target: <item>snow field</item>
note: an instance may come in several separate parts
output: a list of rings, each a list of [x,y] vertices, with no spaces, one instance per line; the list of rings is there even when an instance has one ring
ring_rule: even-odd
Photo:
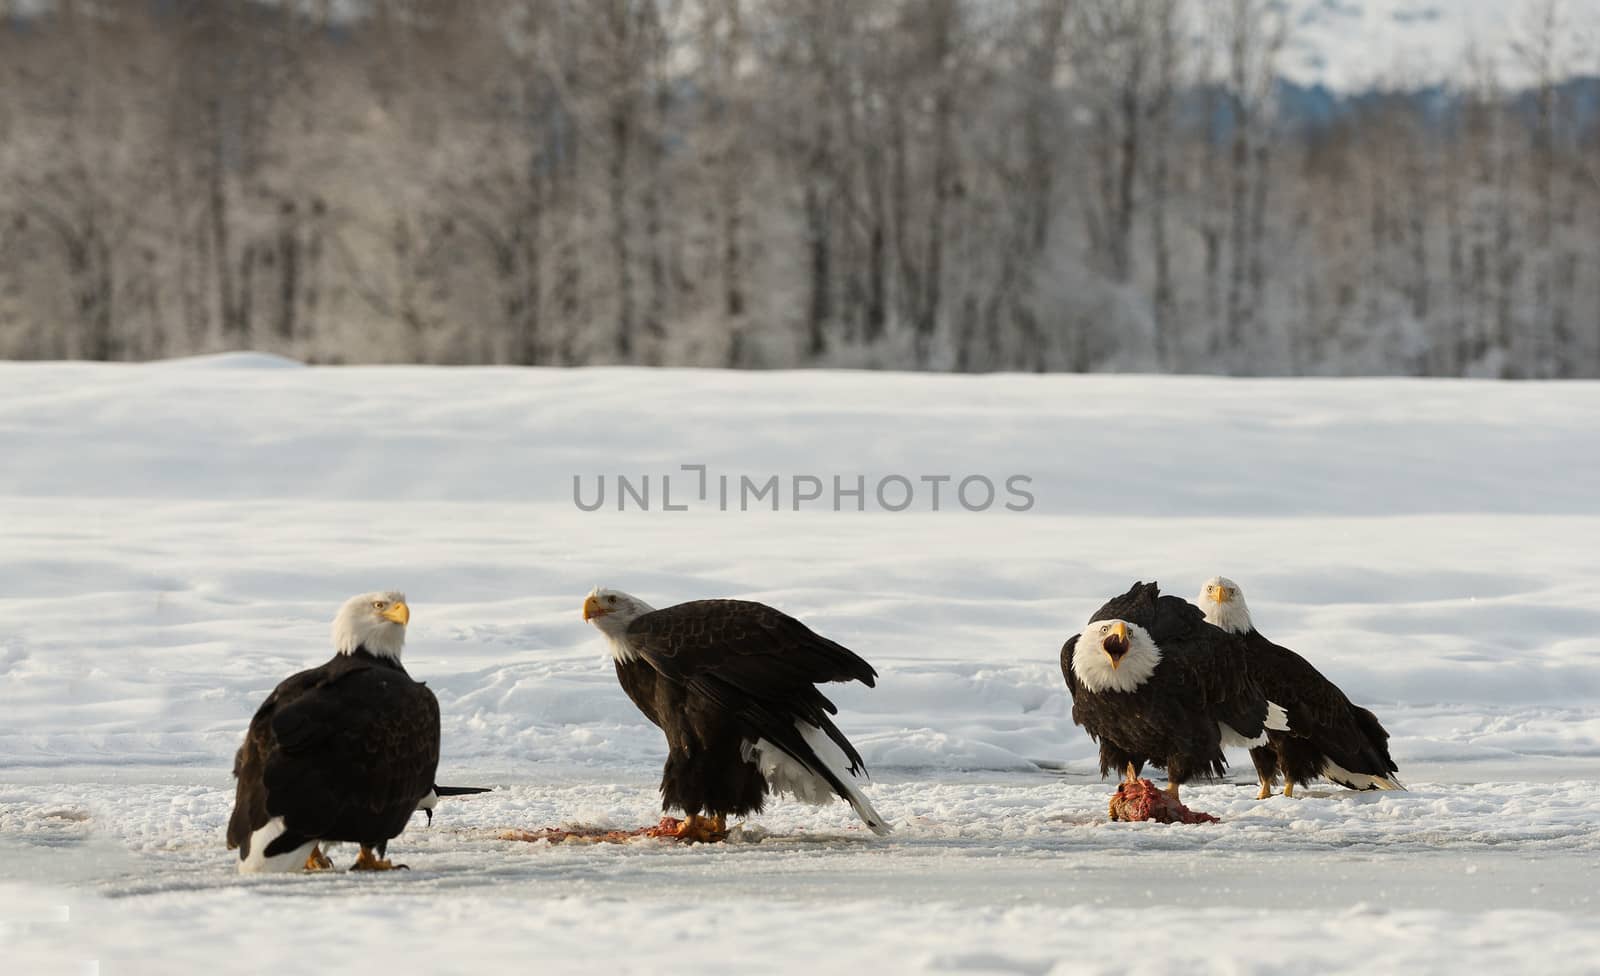
[[[696,372],[256,368],[283,363],[236,357],[166,366],[0,365],[0,949],[26,971],[252,971],[314,951],[319,962],[484,972],[540,960],[553,970],[686,971],[742,957],[782,973],[848,963],[887,971],[1086,972],[1351,970],[1583,972],[1592,962],[1600,758],[1600,513],[1600,385]],[[1253,802],[1254,785],[1198,786],[1185,796],[1225,821],[1213,828],[1107,825],[1092,743],[1072,725],[1055,655],[1104,598],[1142,577],[1188,597],[1214,572],[1239,580],[1265,633],[1305,654],[1386,722],[1409,794],[1356,795],[1321,787],[1302,800]],[[654,819],[662,742],[616,687],[599,635],[578,618],[583,595],[596,583],[626,589],[658,605],[704,596],[742,596],[778,605],[873,661],[880,686],[829,689],[875,777],[869,796],[897,833],[873,844],[843,808],[779,803],[725,851],[649,846],[554,848],[497,840],[498,830],[578,821],[634,826]],[[239,880],[222,845],[232,753],[259,699],[285,674],[326,659],[330,616],[347,595],[377,587],[401,587],[414,607],[405,663],[439,693],[444,719],[442,782],[503,787],[489,796],[442,803],[433,829],[419,818],[394,847],[406,876]],[[582,513],[572,502],[572,477],[682,475],[685,463],[736,476],[1028,475],[1037,505],[1016,512],[788,510]],[[1240,752],[1235,781],[1254,779]]]

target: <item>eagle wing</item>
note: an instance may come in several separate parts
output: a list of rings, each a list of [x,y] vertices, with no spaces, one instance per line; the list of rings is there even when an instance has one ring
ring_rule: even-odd
[[[229,830],[229,846],[239,846],[271,817],[282,816],[289,831],[302,837],[334,839],[354,829],[374,831],[366,840],[385,840],[398,834],[418,804],[432,789],[439,756],[440,721],[437,700],[431,691],[398,668],[373,664],[304,672],[280,685],[257,712],[236,763],[240,794]]]
[[[280,749],[266,767],[264,779],[269,795],[282,794],[286,823],[308,825],[297,832],[318,836],[318,824],[333,824],[352,816],[397,820],[393,837],[432,788],[439,758],[440,719],[437,700],[431,691],[402,672],[384,666],[356,669],[276,710],[271,721]]]
[[[858,752],[828,718],[838,710],[815,684],[856,680],[874,687],[877,672],[853,651],[818,634],[799,621],[765,604],[738,600],[706,600],[689,602],[644,614],[627,627],[627,643],[663,677],[684,686],[739,717],[756,735],[809,754],[795,742],[794,719],[802,718],[823,730],[846,753],[853,773],[864,765]]]
[[[1110,599],[1089,618],[1090,623],[1103,620],[1119,619],[1140,624],[1148,629],[1154,613],[1155,602],[1159,595],[1158,585],[1154,582],[1148,583],[1141,582],[1134,583],[1126,593]]]
[[[1382,777],[1397,771],[1387,747],[1388,733],[1369,710],[1353,705],[1343,691],[1302,656],[1252,631],[1247,639],[1256,676],[1270,699],[1286,709],[1292,736],[1306,739],[1340,766],[1351,771]]]
[[[1170,634],[1158,643],[1163,653],[1163,665],[1170,660],[1174,665],[1171,675],[1174,679],[1194,688],[1208,713],[1247,739],[1254,739],[1265,732],[1270,702],[1252,674],[1252,664],[1249,653],[1241,640],[1202,620],[1197,625],[1180,634]]]
[[[1060,662],[1062,673],[1072,701],[1071,717],[1076,725],[1084,726],[1089,717],[1087,701],[1080,703],[1080,687],[1072,666],[1077,643],[1080,635],[1074,634],[1064,643],[1060,653]],[[1097,736],[1091,731],[1091,737],[1099,740]]]
[[[1205,619],[1204,610],[1182,598],[1160,595],[1158,583],[1136,582],[1127,593],[1111,599],[1091,616],[1090,622],[1113,619],[1119,619],[1142,626],[1159,645],[1168,638],[1182,638],[1193,632]]]
[[[762,603],[737,600],[704,600],[685,603],[642,615],[628,627],[627,642],[666,677],[686,682],[697,677],[713,675],[744,692],[758,697],[785,696],[814,683],[857,681],[874,687],[878,673],[864,660],[844,646],[818,634],[794,618]],[[831,702],[825,710],[835,712]]]
[[[1069,691],[1069,695],[1075,702],[1078,695],[1078,686],[1076,677],[1072,667],[1074,654],[1079,635],[1074,633],[1063,645],[1060,654],[1060,664],[1064,679]]]
[[[1229,635],[1206,623],[1204,610],[1192,603],[1179,597],[1169,596],[1156,596],[1147,629],[1158,642],[1164,637],[1171,636],[1177,637],[1190,635],[1208,628],[1225,637]],[[1239,641],[1231,641],[1237,645]]]
[[[236,797],[227,832],[227,846],[230,850],[243,847],[248,855],[248,844],[252,833],[266,824],[274,814],[268,811],[268,798],[263,778],[265,765],[276,750],[276,741],[272,731],[271,719],[280,705],[293,701],[326,679],[331,666],[331,662],[320,667],[299,672],[280,682],[258,708],[253,716],[244,741],[236,753],[233,770],[236,781]]]

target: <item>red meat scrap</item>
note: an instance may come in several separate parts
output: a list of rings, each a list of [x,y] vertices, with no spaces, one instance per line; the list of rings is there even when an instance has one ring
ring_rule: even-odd
[[[1136,822],[1151,821],[1166,823],[1198,824],[1219,822],[1217,817],[1190,809],[1163,790],[1159,789],[1147,778],[1131,782],[1123,782],[1109,803],[1109,814],[1112,821]]]
[[[659,838],[677,841],[677,834],[682,822],[673,817],[664,817],[656,824],[631,830],[611,829],[578,825],[567,827],[549,827],[534,831],[520,830],[506,830],[499,833],[498,839],[528,842],[544,841],[553,844],[572,842],[577,843],[625,843],[638,838]]]

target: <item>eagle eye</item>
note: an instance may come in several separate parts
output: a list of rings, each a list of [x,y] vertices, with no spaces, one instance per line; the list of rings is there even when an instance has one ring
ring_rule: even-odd
[[[384,601],[375,601],[373,604],[374,609],[382,610],[386,607]]]
[[[617,601],[617,597],[613,595],[607,597],[607,602],[614,605]]]
[[[1100,630],[1101,635],[1109,631],[1109,624],[1103,624]]]

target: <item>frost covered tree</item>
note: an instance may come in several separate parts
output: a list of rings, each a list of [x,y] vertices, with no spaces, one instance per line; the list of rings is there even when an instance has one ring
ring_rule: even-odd
[[[1270,0],[450,0],[179,0],[57,0],[0,7],[0,356],[136,359],[252,346],[319,362],[844,366],[975,371],[1145,369],[1251,373],[1380,373],[1548,377],[1600,375],[1600,127],[1591,51],[1572,0],[1525,0],[1511,45],[1468,58],[1452,88],[1427,89],[1400,70],[1384,90],[1336,99],[1285,84],[1277,70],[1296,23]]]

